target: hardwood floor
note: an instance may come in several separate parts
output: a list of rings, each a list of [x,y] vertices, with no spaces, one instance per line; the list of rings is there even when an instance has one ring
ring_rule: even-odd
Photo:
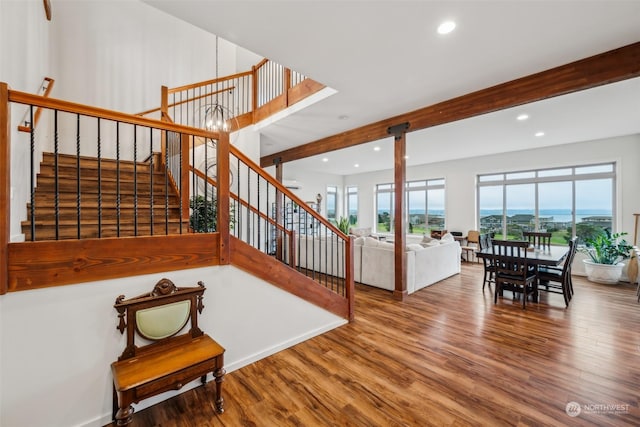
[[[356,288],[356,321],[227,375],[224,385],[225,413],[217,416],[214,409],[212,382],[135,414],[132,426],[360,426],[568,425],[607,426],[639,425],[638,388],[640,381],[640,305],[636,302],[635,287],[627,284],[610,287],[591,283],[580,277],[574,278],[575,296],[567,310],[561,295],[543,294],[539,304],[529,303],[525,311],[509,292],[494,306],[492,290],[482,291],[482,266],[465,263],[461,274],[419,291],[402,302],[394,301],[388,292],[360,285]],[[578,402],[581,412],[576,418],[568,416],[566,410],[568,402]]]

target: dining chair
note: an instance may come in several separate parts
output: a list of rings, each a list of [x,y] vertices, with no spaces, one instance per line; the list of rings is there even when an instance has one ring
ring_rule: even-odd
[[[471,255],[475,256],[475,252],[480,249],[480,235],[479,231],[475,230],[470,230],[467,235],[466,241],[467,243],[461,247],[461,251],[465,253],[465,260],[470,263]],[[478,259],[476,255],[476,262]]]
[[[529,231],[523,231],[523,238],[529,242],[529,244],[535,248],[546,250],[550,250],[552,233],[551,232]]]
[[[572,297],[573,289],[571,275],[571,266],[576,252],[577,244],[577,237],[574,237],[569,243],[569,252],[561,270],[550,267],[540,267],[537,274],[538,286],[538,291],[553,293],[562,294],[567,308]]]
[[[493,263],[491,258],[487,257],[483,257],[484,269],[483,288],[483,292],[486,285],[491,283],[495,283],[495,277],[494,279],[495,271],[495,266]],[[487,233],[480,235],[479,242],[479,246],[480,250],[483,250],[491,248],[491,235]]]
[[[528,295],[536,295],[536,276],[535,271],[531,270],[528,265],[527,254],[529,245],[529,241],[516,241],[498,240],[494,239],[492,242],[492,254],[491,258],[495,266],[495,279],[494,304],[497,303],[498,296],[503,296],[503,291],[506,289],[514,292],[514,298],[516,293],[522,293],[523,309],[526,307],[526,302]]]

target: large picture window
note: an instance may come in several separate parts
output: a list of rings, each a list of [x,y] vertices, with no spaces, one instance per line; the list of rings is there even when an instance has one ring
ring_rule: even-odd
[[[326,195],[326,200],[327,218],[332,224],[336,224],[337,206],[338,195],[338,191],[336,186],[327,186]]]
[[[485,175],[478,175],[478,216],[480,220],[479,228],[482,233],[492,233],[496,238],[521,239],[523,231],[535,230],[552,232],[552,244],[566,245],[573,236],[577,236],[580,243],[605,229],[614,230],[615,163],[602,164]]]
[[[349,224],[352,226],[357,226],[358,220],[358,188],[354,186],[348,186],[346,189],[346,196],[347,213],[349,220]]]
[[[406,183],[407,225],[409,234],[429,234],[432,229],[439,230],[444,229],[445,223],[445,183],[444,179],[412,181]],[[377,232],[394,232],[394,185],[388,183],[376,185],[376,194]]]

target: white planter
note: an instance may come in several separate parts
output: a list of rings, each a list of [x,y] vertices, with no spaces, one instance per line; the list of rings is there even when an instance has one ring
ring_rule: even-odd
[[[625,263],[620,262],[620,263],[614,265],[594,263],[591,259],[584,259],[583,261],[588,280],[598,283],[609,284],[616,284],[619,282]]]

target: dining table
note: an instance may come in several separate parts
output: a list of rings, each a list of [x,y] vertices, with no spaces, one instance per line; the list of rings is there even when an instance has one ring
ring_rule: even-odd
[[[526,258],[527,264],[533,266],[537,271],[540,266],[548,267],[552,267],[561,265],[569,254],[569,246],[557,246],[553,245],[546,248],[539,248],[531,247],[527,249]],[[493,256],[493,247],[488,247],[476,252],[477,257],[483,259]],[[538,301],[537,279],[536,281],[536,288],[533,295],[534,302]]]

